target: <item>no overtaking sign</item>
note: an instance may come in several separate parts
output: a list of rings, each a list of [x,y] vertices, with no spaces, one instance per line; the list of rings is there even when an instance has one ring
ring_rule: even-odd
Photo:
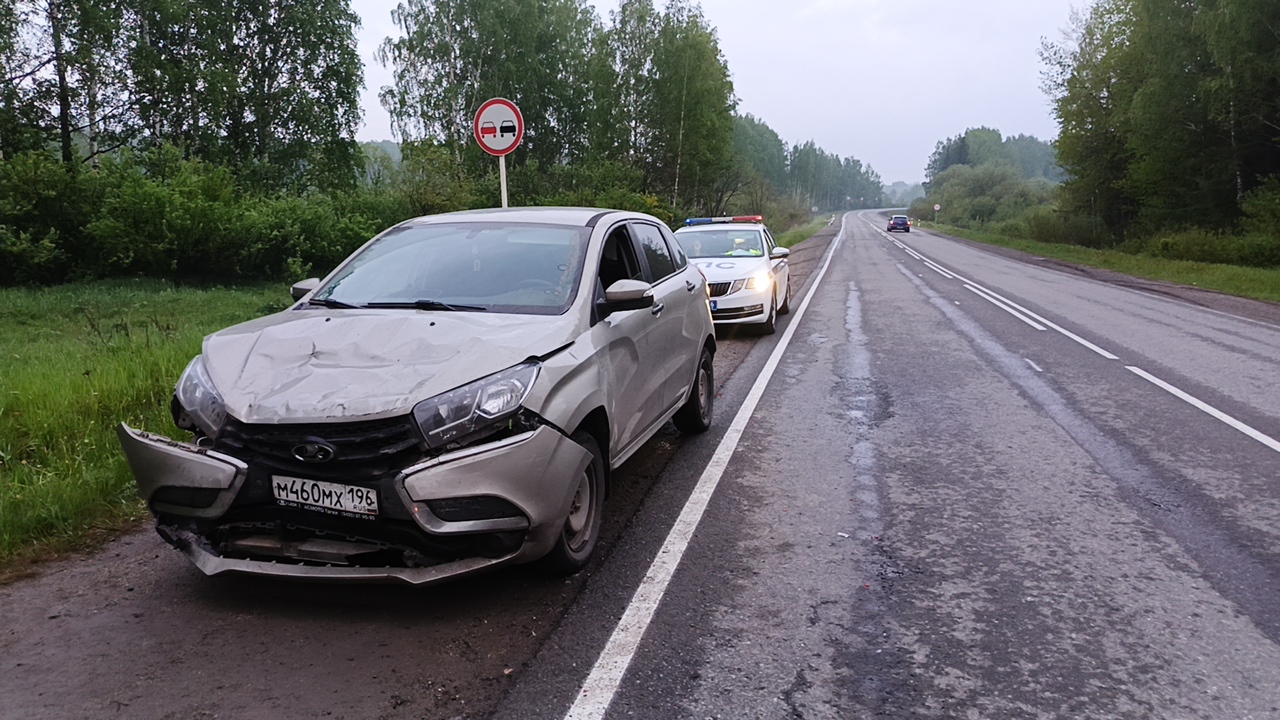
[[[481,148],[489,154],[501,157],[513,152],[521,142],[524,132],[524,120],[519,110],[514,103],[503,98],[495,98],[485,102],[480,108],[475,116],[473,130],[476,139]]]

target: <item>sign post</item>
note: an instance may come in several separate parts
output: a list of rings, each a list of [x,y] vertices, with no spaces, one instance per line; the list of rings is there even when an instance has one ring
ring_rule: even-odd
[[[502,208],[508,208],[507,174],[506,170],[505,157],[516,149],[522,140],[525,128],[522,115],[515,104],[505,98],[493,98],[482,104],[475,117],[473,125],[473,133],[480,147],[486,152],[499,158],[499,162]]]
[[[935,224],[937,221],[938,213],[941,209],[941,205],[939,204],[935,204],[934,208],[935,212]]]

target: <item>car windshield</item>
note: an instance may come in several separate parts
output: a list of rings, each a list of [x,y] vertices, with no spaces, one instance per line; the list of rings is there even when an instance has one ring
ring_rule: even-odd
[[[410,307],[446,311],[479,311],[549,315],[564,313],[575,299],[590,231],[585,227],[542,224],[489,223],[473,222],[400,226],[389,231],[352,258],[334,278],[317,289],[312,302],[331,306],[378,307]]]
[[[676,236],[686,255],[691,258],[734,256],[761,256],[765,255],[762,235],[759,230],[746,228],[727,228],[723,229],[678,232]]]

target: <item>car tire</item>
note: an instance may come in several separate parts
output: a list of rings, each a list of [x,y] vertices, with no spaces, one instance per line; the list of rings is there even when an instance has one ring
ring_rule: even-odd
[[[776,296],[771,294],[771,300],[769,313],[765,321],[759,324],[759,330],[762,335],[773,335],[776,331],[777,303]]]
[[[606,485],[605,462],[598,444],[592,435],[580,430],[570,438],[590,453],[591,460],[578,479],[578,484],[570,509],[554,546],[542,562],[545,568],[552,573],[563,575],[575,574],[586,567],[596,548],[603,519]]]
[[[715,391],[713,356],[710,349],[704,347],[701,353],[694,385],[686,402],[676,413],[673,418],[674,425],[682,432],[693,434],[705,432],[710,428],[713,414]]]
[[[785,315],[789,314],[791,310],[790,305],[791,286],[789,276],[788,276],[784,295],[782,303],[778,308],[778,315]]]

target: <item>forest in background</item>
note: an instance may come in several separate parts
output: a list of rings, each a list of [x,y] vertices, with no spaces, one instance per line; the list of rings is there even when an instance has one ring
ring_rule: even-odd
[[[394,71],[394,82],[379,93],[396,135],[393,153],[384,144],[355,142],[363,73],[354,38],[359,19],[344,0],[6,0],[0,6],[0,285],[49,284],[90,278],[143,276],[192,281],[284,279],[325,272],[375,233],[410,216],[499,205],[496,166],[471,140],[471,117],[485,99],[500,95],[517,101],[526,119],[526,140],[509,160],[512,204],[601,206],[650,212],[671,223],[691,214],[764,213],[779,230],[807,219],[812,212],[879,206],[885,193],[878,174],[853,157],[841,158],[809,142],[789,145],[761,119],[737,113],[732,81],[714,31],[693,2],[674,0],[659,10],[651,0],[626,0],[603,21],[584,0],[405,0],[392,13],[400,34],[383,42],[378,60]]]
[[[939,143],[929,163],[928,197],[912,205],[913,215],[932,219],[934,204],[943,205],[942,221],[962,227],[986,228],[1009,236],[1119,250],[1162,258],[1262,267],[1280,267],[1280,3],[1267,0],[1100,0],[1075,14],[1061,41],[1043,43],[1044,85],[1061,128],[1050,157],[1061,172],[1047,175],[1026,162],[1028,149],[1038,158],[1042,150],[1028,139],[1026,147],[1011,153],[1022,140],[981,128]]]

